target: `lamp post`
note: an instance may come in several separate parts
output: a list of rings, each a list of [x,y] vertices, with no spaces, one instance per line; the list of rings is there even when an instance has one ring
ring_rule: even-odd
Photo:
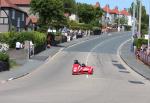
[[[134,42],[134,38],[133,37],[135,34],[135,10],[136,0],[134,0],[133,5],[133,18],[132,31],[132,42]]]
[[[147,51],[149,55],[150,51],[150,0],[149,2],[149,23],[148,36],[148,51]]]
[[[131,48],[135,53],[135,49],[136,49],[134,44],[134,40],[135,30],[135,18],[136,20],[135,15],[135,11],[136,7],[135,9],[136,1],[137,0],[134,0],[133,5],[133,11],[132,24],[132,38],[131,36],[132,44]]]
[[[139,22],[138,35],[139,33],[138,38],[142,37],[141,36],[141,22],[142,10],[142,0],[138,1],[140,2],[139,15]]]
[[[0,18],[1,16],[1,0],[0,1]]]

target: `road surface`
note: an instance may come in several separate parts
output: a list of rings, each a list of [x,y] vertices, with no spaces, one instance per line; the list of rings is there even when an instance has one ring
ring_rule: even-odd
[[[118,56],[118,49],[120,45],[131,37],[130,32],[126,33],[114,33],[107,35],[107,34],[85,42],[83,42],[65,49],[57,54],[51,59],[34,71],[28,75],[24,77],[8,82],[9,83],[0,84],[0,102],[3,103],[149,103],[150,99],[150,86],[149,82],[122,64],[122,62]],[[71,72],[72,68],[73,60],[77,59],[82,62],[86,63],[89,65],[94,67],[94,73],[92,76],[84,75],[77,75],[73,76]]]

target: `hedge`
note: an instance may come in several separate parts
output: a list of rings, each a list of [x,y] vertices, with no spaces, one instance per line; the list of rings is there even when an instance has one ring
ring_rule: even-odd
[[[0,36],[0,42],[5,43],[7,43],[10,47],[11,48],[15,48],[15,45],[17,41],[22,43],[27,40],[31,40],[35,45],[37,47],[45,44],[46,42],[46,34],[38,32],[32,31],[34,32],[15,32],[1,33]]]
[[[134,43],[138,49],[140,49],[143,43],[144,44],[148,44],[148,40],[143,38],[139,38],[141,39],[134,39]]]
[[[91,30],[93,26],[90,24],[79,23],[74,21],[70,21],[69,24],[69,28],[74,29],[79,29],[86,30],[90,29]]]

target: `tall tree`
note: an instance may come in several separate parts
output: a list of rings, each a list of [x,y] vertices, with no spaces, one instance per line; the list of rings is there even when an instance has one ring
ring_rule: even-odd
[[[124,17],[122,17],[115,19],[115,22],[117,25],[119,20],[121,25],[122,25],[126,24],[127,26],[128,22],[128,19],[127,18],[123,16]]]
[[[41,25],[45,25],[54,27],[58,28],[64,24],[65,24],[64,9],[63,1],[61,0],[31,0],[31,10],[33,13],[38,15],[39,17],[39,22]]]
[[[99,8],[96,8],[92,5],[87,4],[83,3],[85,4],[78,3],[77,6],[77,12],[81,23],[82,22],[87,23],[87,24],[96,19],[97,18],[99,18],[102,14]]]
[[[76,4],[75,0],[63,0],[64,5],[64,9],[65,13],[69,13],[69,14],[77,12],[76,11]]]

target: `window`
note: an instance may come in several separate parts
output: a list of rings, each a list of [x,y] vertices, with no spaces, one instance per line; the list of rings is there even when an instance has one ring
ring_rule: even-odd
[[[3,18],[0,18],[0,24],[3,24]]]
[[[12,10],[12,19],[15,19],[15,10]]]
[[[24,12],[22,15],[22,21],[24,21],[25,17]]]
[[[4,24],[8,24],[8,18],[4,18]]]
[[[20,18],[18,18],[17,23],[17,27],[20,27]]]
[[[8,24],[8,18],[4,17],[0,18],[0,24]]]

